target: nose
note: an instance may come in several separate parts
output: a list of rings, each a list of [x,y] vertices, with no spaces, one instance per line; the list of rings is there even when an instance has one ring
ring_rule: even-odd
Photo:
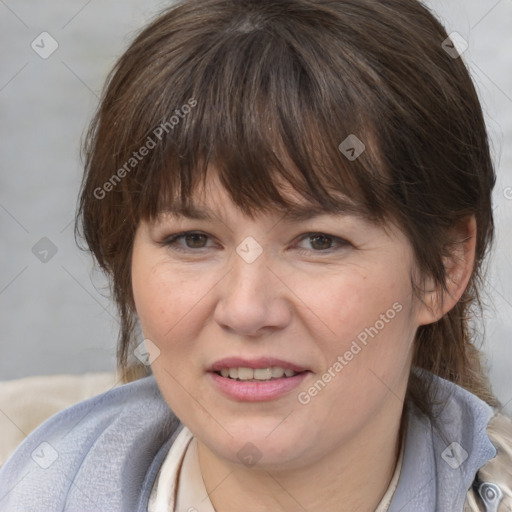
[[[219,296],[214,315],[215,320],[222,328],[243,336],[258,336],[284,328],[290,323],[292,316],[292,306],[287,297],[287,289],[277,276],[277,272],[271,268],[266,258],[262,255],[255,261],[248,263],[236,255],[234,264],[224,279],[220,282]]]

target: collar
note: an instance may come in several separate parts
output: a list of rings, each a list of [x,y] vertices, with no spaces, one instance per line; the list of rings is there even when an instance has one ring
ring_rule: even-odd
[[[489,420],[494,413],[489,405],[461,387],[424,370],[413,369],[425,382],[432,381],[433,421],[426,417],[412,403],[406,402],[406,410],[408,421],[402,470],[398,485],[389,508],[389,512],[429,512],[462,510],[467,493],[472,484],[477,472],[487,461],[496,456],[496,451],[487,434],[486,429]]]

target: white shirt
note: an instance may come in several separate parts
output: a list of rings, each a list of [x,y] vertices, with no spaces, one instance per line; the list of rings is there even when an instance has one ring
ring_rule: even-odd
[[[172,445],[156,478],[150,497],[148,508],[148,512],[216,512],[208,496],[200,470],[196,439],[187,427],[183,426],[175,441]],[[384,496],[378,506],[375,512],[387,512],[394,492],[398,483],[402,464],[404,443],[402,443],[398,460],[391,482]]]

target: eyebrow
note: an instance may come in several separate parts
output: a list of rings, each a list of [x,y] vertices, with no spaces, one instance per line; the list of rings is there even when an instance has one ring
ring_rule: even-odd
[[[282,214],[282,220],[293,223],[305,221],[324,215],[333,215],[341,217],[348,216],[363,216],[362,208],[349,201],[340,201],[338,208],[327,208],[319,205],[311,204],[298,204],[285,208],[276,209],[277,213]],[[178,205],[176,206],[168,206],[159,213],[162,215],[169,215],[173,217],[183,217],[192,220],[197,220],[214,221],[219,219],[219,216],[207,207],[199,207],[195,205]]]

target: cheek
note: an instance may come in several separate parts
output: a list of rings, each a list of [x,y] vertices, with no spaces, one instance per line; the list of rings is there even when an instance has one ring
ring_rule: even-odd
[[[197,272],[178,270],[167,262],[147,257],[143,254],[134,254],[132,269],[132,282],[135,305],[138,317],[145,337],[150,339],[158,345],[161,350],[165,350],[172,340],[173,350],[181,345],[190,345],[190,340],[200,329],[201,322],[205,320],[208,313],[205,309],[205,293],[215,284],[214,279],[211,284],[208,276]]]
[[[134,252],[132,264],[132,285],[135,308],[143,331],[144,337],[149,339],[156,344],[162,350],[162,342],[166,333],[170,331],[187,306],[187,295],[180,292],[182,288],[173,273],[169,272],[153,251],[143,248]]]
[[[150,262],[139,256],[138,258],[134,258],[132,269],[132,283],[134,299],[137,314],[146,337],[155,336],[161,328],[166,328],[162,324],[167,316],[166,311],[170,304],[174,304],[179,305],[174,296],[176,288],[168,280],[160,278],[157,271],[157,266],[152,266]]]
[[[368,413],[375,410],[390,396],[390,388],[398,394],[408,375],[411,343],[416,328],[412,320],[412,308],[410,284],[407,273],[375,267],[364,273],[362,269],[346,272],[317,281],[316,285],[305,281],[297,294],[307,298],[303,318],[321,354],[323,366],[307,388],[302,389],[301,404],[308,402],[312,417],[325,418],[324,424],[339,428],[338,414],[342,411],[360,420],[368,420]]]
[[[390,390],[401,386],[408,372],[411,342],[414,337],[415,329],[411,314],[412,309],[410,283],[406,272],[375,266],[371,269],[354,269],[317,282],[315,287],[311,282],[304,282],[298,294],[308,298],[307,305],[314,314],[306,309],[303,317],[309,325],[309,331],[322,355],[323,366],[316,378],[329,380],[324,392],[322,383],[301,391],[312,397],[322,393],[322,398],[312,405],[318,415],[325,414],[325,403],[331,404],[326,410],[338,411],[340,406],[359,417],[382,401]]]
[[[375,265],[373,268],[352,267],[336,272],[326,273],[314,279],[293,280],[293,289],[302,304],[303,318],[309,318],[308,323],[317,340],[340,340],[333,348],[340,349],[358,335],[376,324],[379,331],[393,331],[408,324],[411,304],[411,291],[408,277],[405,272],[399,272]]]

